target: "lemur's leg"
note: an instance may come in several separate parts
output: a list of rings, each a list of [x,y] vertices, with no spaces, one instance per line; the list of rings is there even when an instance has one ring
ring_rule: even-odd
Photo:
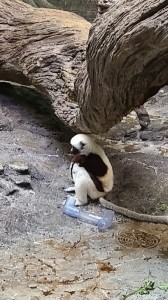
[[[86,184],[85,180],[81,180],[83,181],[77,183],[76,185],[75,183],[75,196],[76,200],[75,205],[83,205],[87,204],[88,201],[87,196],[87,182]]]

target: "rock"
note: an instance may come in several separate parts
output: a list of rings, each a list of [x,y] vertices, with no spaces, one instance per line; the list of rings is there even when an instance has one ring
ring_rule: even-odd
[[[153,141],[161,141],[165,138],[164,137],[163,135],[156,132],[157,133],[155,133],[151,131],[143,131],[141,132],[140,133],[140,139],[143,141],[148,141],[146,140]]]
[[[10,195],[14,193],[16,190],[17,192],[17,189],[13,183],[3,178],[1,178],[0,181],[0,188],[1,188],[5,191],[5,195]]]
[[[0,131],[12,131],[13,129],[12,125],[9,123],[3,124],[5,123],[0,123]]]
[[[37,284],[33,283],[31,283],[27,286],[32,289],[33,289],[37,288]]]
[[[162,94],[164,93],[164,90],[162,89],[158,92]]]
[[[3,174],[4,169],[2,164],[0,164],[0,175]]]
[[[28,173],[29,169],[28,165],[25,164],[20,162],[13,162],[9,164],[8,167],[14,171],[18,172],[19,173],[25,174]]]
[[[31,176],[29,175],[23,175],[25,176],[21,175],[10,175],[10,179],[18,186],[23,187],[30,189],[31,187]]]

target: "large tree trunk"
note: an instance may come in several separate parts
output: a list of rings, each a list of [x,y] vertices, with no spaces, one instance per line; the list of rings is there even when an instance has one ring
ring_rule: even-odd
[[[110,6],[109,10],[95,20],[90,31],[90,23],[74,14],[62,11],[43,9],[37,9],[16,0],[0,0],[0,79],[13,81],[23,84],[33,85],[40,91],[47,95],[58,117],[75,131],[94,132],[105,132],[136,107],[140,106],[159,90],[163,86],[168,83],[168,0],[132,0],[128,1],[120,0]],[[88,41],[85,61],[85,50],[87,39]]]
[[[1,32],[0,39],[0,79],[5,80],[14,81],[22,84],[35,86],[38,90],[46,94],[51,102],[56,114],[65,124],[73,128],[72,129],[77,130],[76,121],[76,114],[79,109],[78,105],[74,101],[74,82],[78,70],[82,62],[85,58],[85,45],[90,27],[90,23],[78,16],[68,12],[44,9],[37,9],[19,1],[3,0],[0,3],[0,28]]]

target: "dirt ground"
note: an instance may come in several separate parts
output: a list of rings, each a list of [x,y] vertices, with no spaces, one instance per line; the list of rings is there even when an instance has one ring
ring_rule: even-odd
[[[69,143],[72,133],[64,128],[59,122],[48,107],[46,99],[24,87],[15,88],[0,82],[0,202],[0,300],[69,300],[85,300],[125,299],[136,300],[168,300],[168,226],[164,225],[143,223],[130,220],[116,214],[112,228],[102,232],[95,226],[80,221],[63,214],[63,204],[67,195],[63,190],[71,184],[69,169]],[[115,184],[112,194],[108,197],[116,203],[144,213],[167,213],[168,195],[168,88],[164,87],[157,95],[151,99],[146,105],[151,118],[151,123],[147,131],[140,132],[135,113],[131,113],[122,123],[110,130],[106,136],[98,137],[99,141],[104,147],[112,163],[115,176]],[[96,202],[88,204],[88,209],[93,212],[104,212],[103,208]],[[149,280],[155,285],[151,290],[138,290]],[[141,295],[145,291],[150,294]]]

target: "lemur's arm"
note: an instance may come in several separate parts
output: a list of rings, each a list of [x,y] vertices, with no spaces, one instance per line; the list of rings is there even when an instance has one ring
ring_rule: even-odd
[[[98,178],[96,177],[98,176],[102,176],[97,174],[102,174],[102,169],[104,166],[99,159],[93,158],[93,161],[91,156],[90,158],[91,153],[89,156],[87,156],[78,154],[74,156],[72,160],[71,173],[71,177],[72,175],[73,167],[74,163],[78,163],[80,167],[84,167],[85,169],[88,173],[90,177],[94,183],[98,191],[103,192],[104,192],[104,190],[102,184]],[[101,171],[100,169],[101,167]]]

